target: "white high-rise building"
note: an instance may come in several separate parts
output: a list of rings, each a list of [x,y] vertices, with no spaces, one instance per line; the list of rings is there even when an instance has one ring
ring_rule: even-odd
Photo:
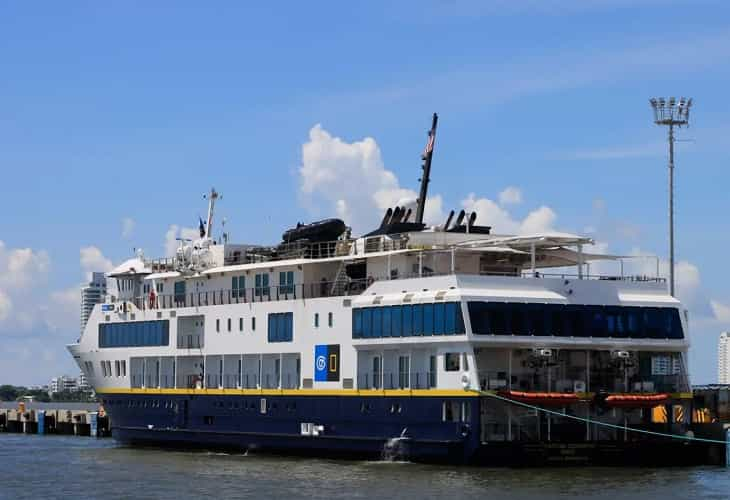
[[[83,332],[84,329],[95,304],[103,302],[106,294],[106,275],[102,272],[94,272],[90,283],[81,289],[81,331]]]
[[[723,332],[720,336],[718,346],[718,382],[721,384],[730,384],[730,332]]]

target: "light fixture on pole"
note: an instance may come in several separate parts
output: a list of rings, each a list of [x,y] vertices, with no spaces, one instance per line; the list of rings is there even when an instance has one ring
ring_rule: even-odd
[[[668,126],[669,156],[669,248],[670,252],[669,261],[669,286],[671,295],[675,296],[674,265],[674,141],[674,127],[688,126],[689,122],[689,114],[693,99],[681,97],[678,99],[671,97],[667,99],[661,98],[652,98],[649,100],[653,110],[654,116],[654,124]]]

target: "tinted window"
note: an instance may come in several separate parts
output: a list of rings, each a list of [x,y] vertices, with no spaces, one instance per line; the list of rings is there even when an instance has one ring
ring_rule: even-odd
[[[413,334],[418,336],[423,334],[423,305],[420,304],[412,305],[413,309]]]
[[[372,309],[373,313],[372,336],[378,338],[382,337],[382,308],[378,307]]]
[[[433,331],[435,335],[443,335],[445,332],[445,303],[435,303],[433,307],[434,309],[434,329]]]
[[[391,336],[396,337],[400,337],[402,334],[402,310],[410,306],[400,307],[402,306],[395,306],[391,308],[391,325],[392,323],[391,332]]]
[[[392,308],[388,307],[381,308],[382,314],[382,337],[391,337],[391,309]]]
[[[432,335],[434,331],[434,304],[422,304],[423,310],[423,335]]]
[[[402,315],[402,336],[410,336],[414,334],[413,327],[413,306],[407,305],[402,307],[401,313]]]

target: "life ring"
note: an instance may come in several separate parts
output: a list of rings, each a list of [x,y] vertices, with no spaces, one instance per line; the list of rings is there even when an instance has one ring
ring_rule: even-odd
[[[370,275],[367,279],[367,286],[371,286],[374,282],[374,278],[371,276]]]

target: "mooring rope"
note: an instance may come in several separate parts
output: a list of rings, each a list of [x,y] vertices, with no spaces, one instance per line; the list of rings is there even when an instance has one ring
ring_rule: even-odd
[[[509,403],[530,409],[536,410],[563,418],[567,418],[594,425],[606,427],[621,430],[674,439],[685,440],[727,445],[728,441],[667,433],[659,432],[623,426],[568,414],[540,407],[505,397],[494,393],[482,391],[474,389],[469,389],[483,396],[491,397]]]

